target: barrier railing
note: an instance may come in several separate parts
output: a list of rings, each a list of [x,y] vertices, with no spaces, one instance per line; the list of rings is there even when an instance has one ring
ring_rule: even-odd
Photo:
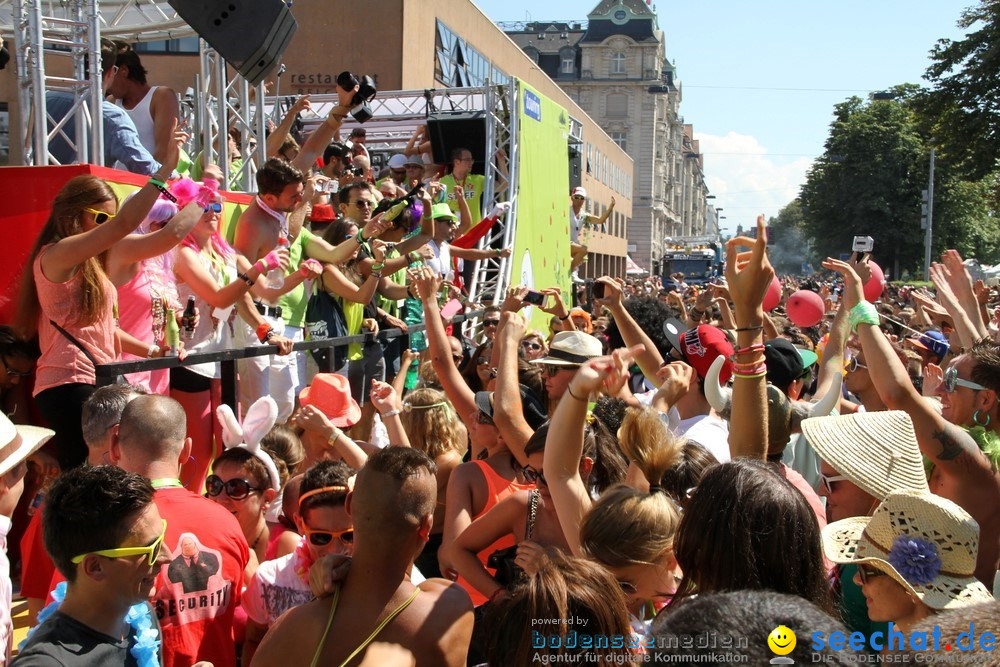
[[[98,365],[96,369],[96,386],[113,384],[118,376],[138,372],[188,366],[196,364],[221,362],[222,401],[235,411],[238,403],[238,387],[237,360],[277,354],[279,348],[275,345],[256,346],[188,354],[183,360],[178,357],[169,357],[124,361]],[[386,329],[374,334],[370,332],[354,335],[298,342],[293,345],[293,352],[341,347],[354,343],[385,342],[414,333],[426,331],[426,324],[409,325],[406,332],[398,328]],[[459,324],[481,316],[484,310],[477,310],[448,318],[448,324]],[[320,372],[331,372],[336,369],[320,367]],[[332,355],[329,355],[328,366],[332,365]]]

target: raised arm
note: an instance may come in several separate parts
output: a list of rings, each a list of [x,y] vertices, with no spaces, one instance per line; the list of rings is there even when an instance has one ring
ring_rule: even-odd
[[[945,420],[917,391],[910,380],[907,371],[878,325],[878,317],[872,306],[863,300],[862,281],[851,265],[828,257],[822,266],[841,273],[845,280],[844,296],[845,306],[849,308],[860,338],[871,378],[880,397],[889,409],[904,410],[910,416],[921,452],[933,461],[942,474],[965,483],[982,480],[992,484],[993,472],[989,461],[965,430]]]
[[[737,337],[737,350],[750,350],[735,357],[740,365],[751,365],[764,363],[762,330],[764,316],[762,302],[775,273],[767,257],[766,250],[767,233],[763,215],[757,217],[757,238],[737,237],[727,242],[726,277],[734,302]],[[749,373],[735,376],[730,423],[729,441],[731,458],[746,457],[764,460],[767,448],[767,420],[766,379],[764,373]],[[737,253],[737,246],[752,247],[750,252]]]
[[[930,266],[930,277],[937,291],[938,300],[948,313],[954,323],[957,335],[963,347],[969,348],[981,337],[974,322],[951,288],[953,280],[948,269],[944,265],[935,263]]]
[[[116,215],[103,223],[85,231],[61,239],[51,246],[42,256],[42,269],[47,278],[55,282],[63,282],[69,278],[77,266],[88,259],[99,255],[112,247],[136,229],[148,213],[159,194],[159,190],[148,181],[139,191],[120,207]],[[187,136],[176,132],[168,158],[153,178],[162,182],[171,174],[176,166],[179,157],[180,145]]]
[[[424,317],[426,324],[426,335],[431,362],[446,395],[464,422],[477,410],[473,392],[463,378],[454,362],[450,345],[443,325],[437,300],[440,279],[433,270],[425,266],[414,271],[414,283],[423,305]]]
[[[497,373],[494,398],[494,422],[508,448],[522,466],[528,465],[528,458],[523,449],[534,432],[524,417],[521,401],[518,371],[518,349],[526,328],[525,320],[516,312],[506,311],[501,314],[500,330],[496,333],[498,350]]]
[[[656,375],[663,362],[662,357],[650,338],[641,328],[626,310],[623,301],[622,284],[612,278],[606,276],[597,279],[605,286],[604,298],[595,300],[595,304],[608,308],[612,315],[625,344],[629,347],[636,347],[641,346],[641,351],[637,352],[635,359],[644,375],[655,386],[660,386]]]
[[[827,342],[823,350],[823,361],[819,369],[819,373],[815,395],[823,397],[832,386],[838,376],[842,376],[844,368],[844,349],[849,333],[849,329],[847,309],[842,300],[834,318]]]
[[[266,144],[266,157],[269,158],[277,156],[280,148],[288,136],[292,126],[300,113],[304,110],[311,110],[308,95],[302,95],[291,106],[279,125],[268,136]]]
[[[170,145],[173,139],[174,129],[178,125],[179,113],[179,106],[175,90],[162,86],[155,89],[151,101],[150,112],[153,119],[155,146],[153,153],[154,158],[161,162],[168,162],[171,150]]]
[[[957,250],[949,249],[942,255],[942,263],[946,270],[945,275],[952,289],[974,330],[974,342],[989,335],[985,322],[981,314],[979,301],[976,296],[972,279]]]
[[[180,243],[200,219],[204,212],[200,204],[191,202],[169,220],[165,226],[159,230],[145,234],[130,234],[113,246],[108,253],[107,267],[110,274],[118,267],[128,266],[167,253]]]
[[[349,92],[338,85],[336,88],[339,104],[330,111],[326,120],[315,130],[309,136],[296,158],[292,161],[292,165],[304,172],[308,172],[315,162],[316,158],[320,156],[339,130],[345,117],[350,113],[350,103],[354,94],[358,89],[357,85]]]
[[[411,446],[400,418],[402,407],[397,393],[392,385],[373,379],[370,395],[372,401],[379,413],[388,435],[390,444],[394,446],[407,447]]]
[[[613,211],[615,206],[616,201],[614,197],[612,196],[610,204],[604,212],[599,218],[594,216],[589,216],[593,225],[600,226],[604,225]]]

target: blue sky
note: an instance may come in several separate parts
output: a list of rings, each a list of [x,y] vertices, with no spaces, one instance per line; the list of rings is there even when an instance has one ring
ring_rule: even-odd
[[[693,123],[705,157],[706,180],[724,214],[723,229],[733,229],[739,223],[752,223],[757,213],[773,215],[796,195],[812,160],[822,152],[832,115],[833,105],[855,94],[860,96],[904,82],[921,83],[930,50],[938,38],[960,39],[962,33],[955,24],[962,10],[975,4],[975,0],[764,0],[756,2],[726,0],[668,3],[654,3],[667,44],[668,57],[676,64],[683,89],[681,112],[686,122]],[[542,3],[524,0],[473,0],[492,20],[580,20],[599,3],[595,0],[552,0]]]

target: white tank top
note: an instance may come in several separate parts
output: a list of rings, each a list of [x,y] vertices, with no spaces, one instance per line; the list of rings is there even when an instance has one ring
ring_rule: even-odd
[[[153,119],[150,110],[151,101],[154,93],[158,87],[152,87],[133,109],[125,109],[121,100],[116,103],[123,108],[130,117],[136,128],[140,142],[152,155],[155,150],[155,135]]]

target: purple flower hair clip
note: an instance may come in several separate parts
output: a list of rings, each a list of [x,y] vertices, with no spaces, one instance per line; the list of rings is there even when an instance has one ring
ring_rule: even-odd
[[[936,545],[922,538],[905,535],[900,535],[894,541],[888,555],[888,561],[903,577],[909,583],[919,585],[926,585],[936,578],[940,572],[942,563]]]

